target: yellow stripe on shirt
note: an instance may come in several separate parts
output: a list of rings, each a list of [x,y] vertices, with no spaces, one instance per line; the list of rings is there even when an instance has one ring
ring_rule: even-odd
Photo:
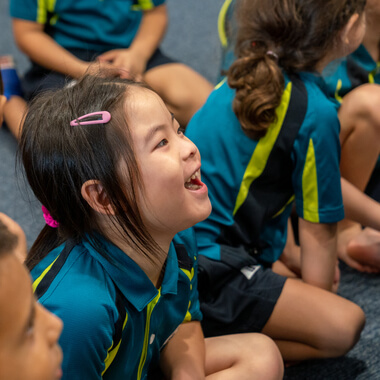
[[[151,0],[138,0],[138,9],[144,11],[153,9],[155,7],[153,1]]]
[[[315,152],[313,143],[312,139],[310,139],[304,168],[302,178],[303,199],[304,207],[304,213],[303,218],[308,221],[316,223],[319,223],[319,210],[318,191],[317,172],[316,165]]]
[[[36,289],[40,282],[42,281],[45,276],[49,271],[58,258],[59,256],[58,254],[58,257],[46,268],[38,278],[34,281],[32,287],[34,293]]]
[[[147,353],[149,344],[150,330],[150,321],[153,310],[157,303],[161,295],[161,291],[159,290],[158,289],[158,293],[154,299],[148,304],[147,309],[147,313],[145,329],[144,338],[143,348],[141,356],[139,365],[138,372],[137,380],[140,380],[142,375],[143,368],[147,357]]]
[[[246,199],[252,182],[260,176],[265,168],[269,156],[272,150],[282,126],[287,112],[290,100],[292,88],[292,83],[289,82],[282,96],[281,104],[276,108],[276,120],[270,126],[265,136],[260,139],[256,147],[245,171],[238,195],[233,213],[234,216]]]
[[[121,338],[118,344],[115,348],[112,349],[113,344],[113,340],[110,347],[107,353],[107,356],[104,362],[105,364],[105,368],[103,372],[102,373],[102,377],[112,363],[114,359],[115,358],[121,344],[122,339]],[[127,313],[123,324],[122,330],[124,330],[125,327],[128,319],[128,315]]]

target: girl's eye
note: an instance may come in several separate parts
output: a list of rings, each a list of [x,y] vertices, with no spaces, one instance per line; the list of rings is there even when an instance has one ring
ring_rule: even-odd
[[[168,144],[168,140],[166,139],[161,140],[160,142],[156,147],[156,148],[160,148],[166,146]]]
[[[177,131],[178,136],[179,135],[183,135],[185,131],[186,130],[182,127],[179,127]]]

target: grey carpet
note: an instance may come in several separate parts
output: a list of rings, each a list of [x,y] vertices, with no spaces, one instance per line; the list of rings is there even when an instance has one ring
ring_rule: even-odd
[[[342,276],[340,294],[360,305],[365,311],[367,318],[367,323],[359,342],[351,352],[343,358],[308,362],[291,367],[286,370],[285,379],[325,380],[356,379],[366,380],[371,379],[380,379],[380,276],[362,274],[342,265]],[[219,75],[220,48],[217,33],[217,14],[224,0],[168,0],[170,23],[167,35],[163,44],[163,50],[173,57],[189,65],[215,83]],[[4,127],[0,132],[0,211],[5,212],[22,226],[26,233],[29,246],[33,242],[43,225],[43,221],[39,205],[30,193],[21,177],[15,174],[15,166],[16,142]],[[0,0],[0,55],[11,54],[15,57],[20,75],[24,72],[28,63],[26,58],[18,51],[13,42],[8,11],[8,0]]]

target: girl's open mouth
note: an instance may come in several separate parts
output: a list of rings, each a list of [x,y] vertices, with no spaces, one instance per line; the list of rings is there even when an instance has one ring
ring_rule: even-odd
[[[185,188],[191,190],[197,190],[201,189],[204,185],[201,180],[200,170],[198,169],[185,183]]]

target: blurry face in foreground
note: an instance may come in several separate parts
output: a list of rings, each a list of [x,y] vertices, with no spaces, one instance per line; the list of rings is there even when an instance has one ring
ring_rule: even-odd
[[[61,365],[62,359],[62,351],[58,345],[58,341],[63,327],[61,320],[49,312],[38,303],[33,296],[30,276],[27,270],[19,261],[15,254],[11,253],[0,256],[0,380],[56,380],[62,377]]]

